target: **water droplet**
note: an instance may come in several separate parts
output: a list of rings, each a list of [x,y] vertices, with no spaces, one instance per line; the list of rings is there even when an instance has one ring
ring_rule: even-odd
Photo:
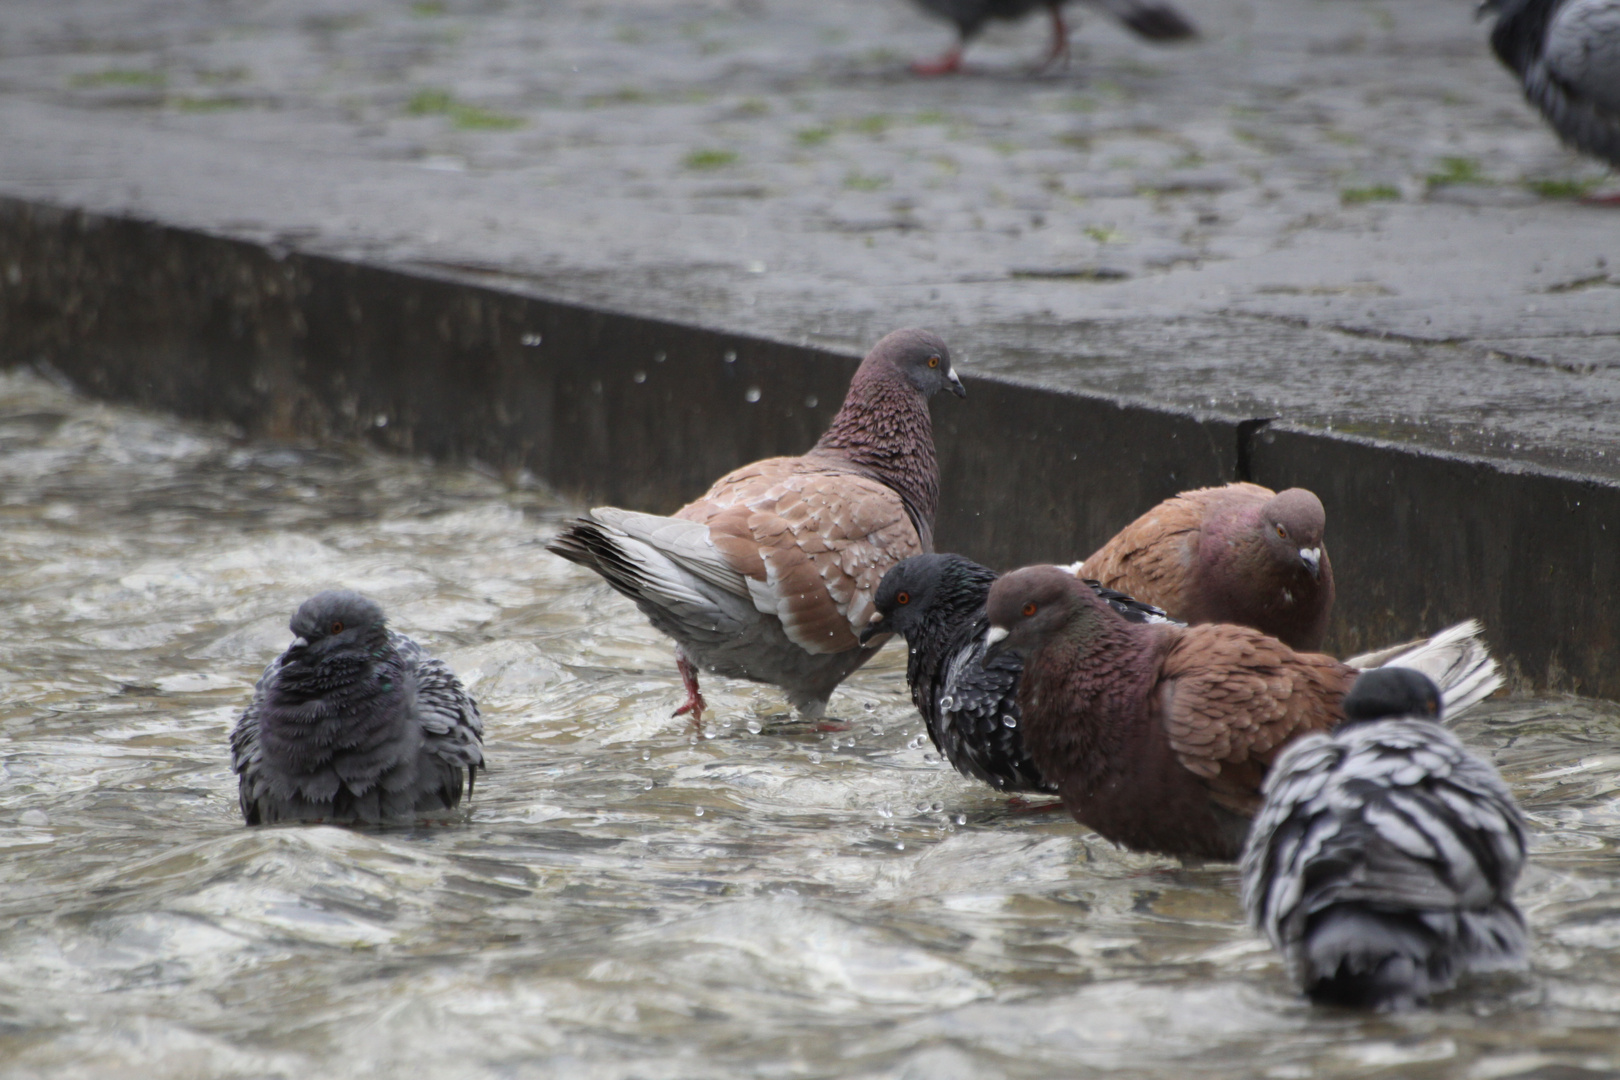
[[[632,376],[634,383],[639,384],[645,383],[647,376],[645,372],[638,370]]]
[[[939,813],[943,811],[943,803],[937,801],[932,803],[930,807],[931,812]]]
[[[388,423],[388,417],[384,414],[377,414],[374,419],[374,425],[378,428],[386,427]]]
[[[867,701],[863,706],[866,712],[870,713],[875,711],[877,707],[875,702]]]
[[[651,780],[646,780],[643,784],[643,790],[652,790],[656,784]]]
[[[522,345],[529,347],[539,347],[542,343],[542,334],[532,332],[523,334],[521,338]]]
[[[654,363],[662,363],[666,361],[667,357],[667,353],[661,350],[654,353]]]
[[[694,811],[695,815],[700,817],[704,815],[704,809],[701,807],[696,807]]]
[[[723,357],[725,363],[735,363],[737,356],[736,352],[733,350],[728,350]]]
[[[896,851],[901,851],[905,850],[905,845],[903,841],[901,842],[896,842],[895,847]]]
[[[805,400],[805,406],[808,408],[816,408],[820,402],[816,395],[808,395]]]
[[[965,814],[958,813],[953,819],[956,825],[965,825],[967,820]]]
[[[758,387],[749,387],[745,394],[746,401],[750,403],[755,403],[759,401],[762,395],[762,390]]]
[[[813,751],[808,754],[809,761],[814,764],[819,764],[822,760],[822,754],[819,752]]]
[[[35,827],[42,827],[49,824],[49,818],[46,812],[37,808],[24,811],[19,817],[20,824]]]
[[[645,761],[650,760],[650,751],[644,750],[641,755],[641,759]]]
[[[925,802],[917,804],[916,808],[918,813],[927,813],[929,810],[929,804]]]
[[[728,729],[732,727],[734,723],[728,719],[722,721],[720,726],[723,728]]]
[[[1017,718],[1009,714],[1007,714],[1002,716],[1002,721],[1005,727],[1010,728],[1016,728],[1018,723]]]
[[[762,724],[756,720],[748,720],[745,725],[747,731],[752,734],[759,734],[762,730]]]
[[[706,740],[711,740],[716,737],[716,733],[714,729],[710,728],[705,728],[702,733],[702,737]]]
[[[890,807],[885,804],[878,806],[877,811],[878,815],[883,818],[888,818],[892,817],[892,811]]]

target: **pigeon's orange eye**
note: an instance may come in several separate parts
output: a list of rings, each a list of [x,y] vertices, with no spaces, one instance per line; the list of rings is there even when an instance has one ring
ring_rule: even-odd
[[[903,591],[896,594],[896,602],[901,605],[908,604],[910,599],[909,593]]]
[[[342,632],[344,628],[343,622],[339,621],[335,621],[331,624],[330,631],[333,634],[338,634]]]
[[[928,366],[931,368],[936,368],[939,366],[941,358],[937,355],[932,355],[928,361]]]
[[[1022,612],[1025,617],[1033,616],[1037,610],[1037,605],[1031,601],[1023,607]]]
[[[1287,538],[1287,529],[1281,524],[1277,524],[1275,527],[1276,534],[1281,538]]]

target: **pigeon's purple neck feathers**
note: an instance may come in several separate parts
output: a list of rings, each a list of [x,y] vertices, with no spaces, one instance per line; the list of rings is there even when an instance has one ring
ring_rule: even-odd
[[[1334,594],[1331,565],[1323,555],[1315,577],[1295,555],[1301,545],[1323,551],[1318,502],[1308,496],[1316,512],[1301,512],[1293,489],[1268,501],[1237,504],[1214,514],[1205,522],[1198,557],[1202,565],[1198,610],[1220,612],[1219,620],[1263,627],[1292,646],[1309,652],[1319,649],[1326,631]],[[1272,535],[1278,518],[1291,527],[1286,541]]]
[[[900,493],[926,550],[932,550],[933,526],[939,503],[939,476],[929,408],[925,395],[886,357],[875,351],[857,370],[841,408],[810,454],[842,458],[861,472]]]

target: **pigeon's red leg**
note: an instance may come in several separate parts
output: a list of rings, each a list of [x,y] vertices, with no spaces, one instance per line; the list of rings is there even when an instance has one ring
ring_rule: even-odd
[[[1607,193],[1583,196],[1580,201],[1583,205],[1606,206],[1620,206],[1620,192]]]
[[[1049,0],[1048,7],[1051,19],[1052,33],[1052,41],[1048,54],[1037,67],[1036,71],[1044,71],[1061,58],[1064,69],[1068,66],[1070,58],[1069,32],[1058,0]]]
[[[683,654],[677,653],[677,666],[687,693],[687,701],[671,715],[675,716],[690,715],[695,728],[701,729],[703,714],[707,707],[705,701],[700,692],[696,669]]]
[[[1038,813],[1064,810],[1064,805],[1059,799],[1048,802],[1033,802],[1019,796],[1011,796],[1007,805],[1011,813]]]
[[[813,729],[818,732],[829,732],[840,733],[852,730],[853,725],[846,721],[834,720],[823,720],[815,723]]]
[[[912,62],[911,69],[914,74],[921,76],[937,76],[958,73],[962,69],[963,46],[960,40],[956,45],[936,59],[928,61],[920,60]]]

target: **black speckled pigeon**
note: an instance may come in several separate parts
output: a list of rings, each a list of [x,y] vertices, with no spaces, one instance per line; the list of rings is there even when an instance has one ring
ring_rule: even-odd
[[[239,776],[240,808],[248,825],[295,821],[374,824],[409,821],[455,808],[483,765],[482,724],[477,706],[451,670],[410,639],[388,629],[380,606],[355,592],[323,591],[302,604],[289,624],[296,640],[265,671],[231,736],[232,768]]]
[[[1017,697],[1022,661],[1010,653],[985,662],[985,638],[989,626],[984,604],[996,572],[957,554],[929,554],[905,559],[885,575],[874,598],[876,611],[862,638],[894,632],[904,635],[909,647],[907,676],[915,706],[924,719],[935,747],[960,772],[1005,792],[1056,793],[1056,786],[1044,782],[1024,748]],[[1170,622],[1163,611],[1089,581],[1088,585],[1115,611],[1132,622]]]
[[[921,75],[944,75],[961,70],[963,50],[989,20],[1016,20],[1043,6],[1049,13],[1052,26],[1052,44],[1041,66],[1045,67],[1060,59],[1066,60],[1069,54],[1068,31],[1061,11],[1067,0],[915,0],[925,11],[956,24],[959,39],[952,48],[935,60],[914,62],[913,71]],[[1132,31],[1145,38],[1158,41],[1183,40],[1197,35],[1194,26],[1166,0],[1091,0],[1095,5],[1102,7]]]
[[[1525,960],[1525,924],[1510,895],[1527,856],[1522,815],[1495,769],[1439,725],[1440,693],[1432,681],[1410,668],[1386,667],[1361,675],[1342,703],[1347,720],[1334,733],[1302,737],[1278,757],[1264,786],[1265,802],[1254,824],[1243,859],[1243,898],[1251,921],[1285,955],[1292,978],[1315,1002],[1393,1010],[1413,1005],[1451,986],[1463,973],[1523,967]]]

